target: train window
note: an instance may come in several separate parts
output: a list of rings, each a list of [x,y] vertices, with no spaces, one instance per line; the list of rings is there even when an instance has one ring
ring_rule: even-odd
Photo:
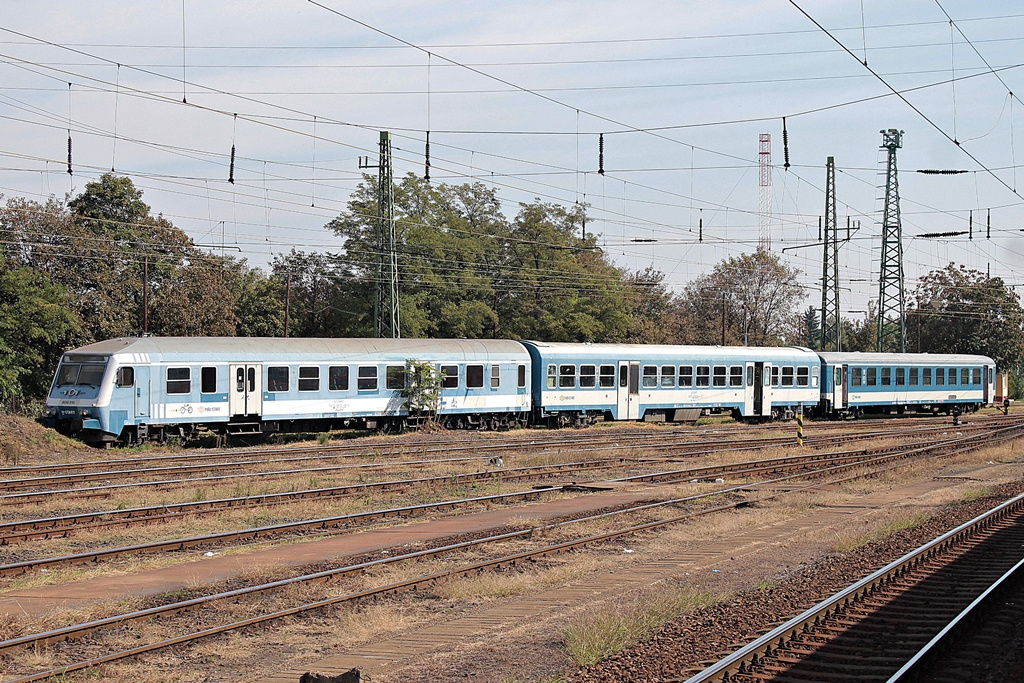
[[[268,373],[267,390],[270,392],[285,392],[289,391],[289,368],[286,366],[268,367]]]
[[[900,367],[896,369],[896,382],[897,386],[906,386],[906,368]]]
[[[726,386],[726,366],[719,366],[717,365],[713,367],[713,387],[722,387]]]
[[[811,387],[817,387],[819,384],[820,370],[820,366],[814,366],[811,370]]]
[[[834,368],[834,386],[839,387],[843,385],[843,371],[842,366],[838,366]]]
[[[961,368],[960,373],[960,385],[970,385],[970,368]]]
[[[877,386],[877,368],[870,367],[866,369],[866,386]]]
[[[863,368],[856,367],[850,369],[850,386],[861,386],[863,382]]]
[[[642,386],[646,388],[657,387],[657,380],[658,370],[657,366],[649,365],[645,365],[643,368],[643,373]]]
[[[496,364],[491,364],[491,377],[490,384],[491,388],[498,388],[500,385],[500,366]]]
[[[944,384],[945,376],[945,370],[942,368],[935,368],[935,385],[939,386]]]
[[[349,390],[349,366],[330,366],[328,370],[329,391],[345,391]]]
[[[552,364],[547,366],[547,377],[546,382],[547,388],[552,389],[556,388],[557,378],[557,370],[556,366]],[[621,385],[625,387],[625,384]]]
[[[482,388],[484,385],[484,372],[483,365],[466,365],[466,384],[467,388]]]
[[[661,366],[660,386],[665,387],[675,387],[675,366],[669,365]]]
[[[619,386],[624,388],[628,386],[629,367],[626,365],[622,365],[619,369]]]
[[[781,386],[786,387],[790,387],[794,386],[794,368],[791,366],[782,367],[781,378]]]
[[[881,386],[890,386],[892,383],[892,368],[886,367],[881,369]]]
[[[693,366],[686,366],[679,366],[678,383],[680,387],[693,387]]]
[[[972,384],[978,385],[982,385],[982,377],[981,368],[972,368]]]
[[[518,367],[518,387],[522,388],[526,387],[527,383],[526,365],[521,363]]]
[[[932,368],[928,367],[926,368],[921,368],[921,380],[922,385],[929,386],[932,384]]]
[[[245,369],[240,367],[236,371],[236,392],[241,393],[245,392]]]
[[[952,386],[957,384],[957,368],[948,368],[948,372],[947,383],[948,385]]]
[[[805,366],[796,367],[796,385],[802,387],[809,386],[809,367]]]
[[[579,387],[584,388],[592,388],[596,386],[596,375],[597,369],[595,365],[580,365]]]
[[[358,366],[357,387],[359,391],[376,391],[378,388],[378,368],[375,366]]]
[[[743,386],[743,380],[744,370],[743,366],[729,366],[729,386],[734,387],[739,387]]]
[[[168,367],[167,374],[166,392],[169,394],[187,394],[191,393],[191,380],[190,382],[191,373],[190,368],[186,367],[180,368],[174,368]]]
[[[320,368],[316,366],[308,366],[304,367],[300,366],[298,369],[298,391],[319,391],[320,387]]]
[[[88,386],[97,387],[101,384],[105,369],[105,365],[83,364],[77,380],[77,385],[82,386]]]
[[[116,385],[119,387],[130,387],[134,385],[134,367],[123,366],[118,369],[116,377]]]
[[[601,365],[600,370],[599,385],[603,388],[615,387],[615,365]]]
[[[441,365],[441,384],[442,388],[458,388],[459,384],[459,365]]]
[[[774,365],[771,369],[771,386],[780,386],[780,367]]]
[[[576,385],[576,365],[564,364],[559,366],[559,388],[574,388]]]
[[[406,377],[406,371],[405,366],[386,366],[385,381],[386,389],[391,390],[396,390],[404,388]]]
[[[696,371],[696,387],[710,387],[710,366],[703,365],[701,366],[697,366]]]
[[[208,366],[201,368],[201,393],[208,394],[217,392],[217,368]]]
[[[750,364],[747,368],[747,385],[754,386],[754,366]]]

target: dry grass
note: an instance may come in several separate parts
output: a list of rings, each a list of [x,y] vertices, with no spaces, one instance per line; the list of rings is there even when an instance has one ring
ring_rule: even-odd
[[[668,621],[714,603],[722,598],[674,583],[663,583],[640,593],[626,596],[612,603],[585,610],[571,621],[562,631],[563,644],[568,653],[577,664],[588,665],[600,661],[655,634]]]
[[[866,531],[858,533],[837,533],[838,538],[833,547],[834,552],[845,553],[861,547],[869,545],[901,531],[914,528],[927,520],[930,516],[923,513],[900,514],[896,513],[888,517],[877,521],[872,527]]]

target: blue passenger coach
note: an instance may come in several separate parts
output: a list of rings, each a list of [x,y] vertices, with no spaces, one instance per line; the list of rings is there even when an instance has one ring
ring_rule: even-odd
[[[759,348],[656,345],[552,343],[523,341],[533,360],[533,400],[536,420],[554,426],[589,424],[602,419],[617,420],[673,421],[692,418],[706,412],[726,412],[742,418],[768,419],[791,415],[798,406],[816,407],[819,399],[820,360],[814,352],[800,347]]]
[[[375,428],[399,425],[408,414],[402,392],[406,382],[407,360],[434,364],[442,380],[438,415],[457,426],[496,427],[527,423],[530,411],[530,356],[520,343],[502,340],[213,338],[141,338],[111,339],[64,353],[47,400],[44,422],[95,444],[125,443],[191,436],[199,429],[231,434],[305,430],[323,430],[348,426]]]
[[[995,362],[990,358],[978,355],[948,354],[911,354],[821,352],[823,379],[820,412],[826,415],[855,417],[863,413],[894,412],[950,412],[954,409],[973,411],[992,402],[994,394]]]

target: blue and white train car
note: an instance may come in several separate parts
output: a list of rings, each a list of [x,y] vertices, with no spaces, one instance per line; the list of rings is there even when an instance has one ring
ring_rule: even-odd
[[[530,414],[530,355],[520,343],[502,340],[221,338],[141,338],[111,339],[64,353],[46,402],[44,422],[95,444],[135,443],[149,439],[162,441],[168,437],[190,437],[203,428],[219,433],[258,433],[285,430],[323,430],[345,426],[380,428],[400,424],[408,414],[402,392],[405,386],[407,360],[434,363],[442,378],[438,415],[458,426],[504,426],[514,423],[525,424]]]
[[[810,350],[797,347],[772,348],[610,344],[551,343],[523,341],[533,360],[533,401],[536,421],[554,426],[583,425],[599,420],[672,421],[690,419],[707,412],[730,412],[737,417],[759,419],[786,416],[800,406],[816,406],[819,399],[820,358]]]
[[[995,362],[990,358],[978,355],[948,354],[912,354],[821,352],[823,378],[820,413],[833,416],[856,416],[863,413],[882,412],[943,412],[975,410],[992,402],[995,390]]]

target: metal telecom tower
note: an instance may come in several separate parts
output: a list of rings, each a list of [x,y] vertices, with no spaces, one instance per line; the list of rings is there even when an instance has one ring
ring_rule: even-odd
[[[398,273],[397,262],[391,136],[390,132],[382,131],[380,135],[379,179],[378,188],[377,265],[376,294],[374,312],[375,336],[380,337],[400,338],[400,322],[398,292]]]
[[[838,244],[836,204],[835,166],[834,157],[827,157],[824,225],[823,243],[824,247],[823,262],[821,320],[821,351],[841,351],[841,332],[838,273]]]
[[[759,248],[771,250],[771,215],[772,203],[771,180],[771,134],[762,132],[759,136],[759,185],[760,189],[759,240]]]
[[[882,244],[876,350],[880,352],[906,352],[903,257],[896,158],[896,150],[902,146],[903,131],[890,129],[880,131],[883,136],[882,148],[888,149],[882,233]]]

